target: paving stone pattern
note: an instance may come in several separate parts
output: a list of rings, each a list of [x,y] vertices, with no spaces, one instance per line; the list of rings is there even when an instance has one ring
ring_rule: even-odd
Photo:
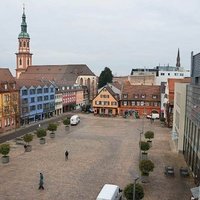
[[[14,141],[10,141],[11,146],[10,159],[10,163],[6,164],[0,164],[0,200],[83,200],[95,200],[104,183],[112,183],[124,188],[128,183],[132,182],[134,177],[140,174],[138,169],[139,157],[139,131],[136,129],[141,129],[144,121],[144,130],[151,130],[155,131],[155,138],[153,141],[153,146],[149,152],[149,157],[155,164],[155,170],[149,175],[149,183],[143,184],[145,191],[145,196],[144,200],[186,200],[190,199],[190,187],[194,186],[192,178],[180,178],[178,168],[186,165],[182,155],[175,153],[171,147],[169,129],[160,127],[159,122],[151,124],[149,120],[116,118],[109,118],[95,117],[92,115],[81,115],[81,123],[71,128],[70,132],[65,131],[65,127],[61,124],[58,128],[55,139],[51,139],[48,134],[46,138],[46,144],[43,145],[39,144],[39,139],[35,137],[32,143],[32,151],[25,153],[23,145],[16,145]],[[164,166],[169,164],[175,166],[175,178],[165,177],[164,172]],[[44,176],[44,191],[38,190],[39,182],[39,174],[41,171]],[[69,159],[65,162],[65,150],[69,150]]]

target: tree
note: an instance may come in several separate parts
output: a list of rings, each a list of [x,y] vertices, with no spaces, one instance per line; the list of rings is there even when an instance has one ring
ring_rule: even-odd
[[[57,130],[57,125],[53,123],[51,123],[49,124],[47,129],[53,133],[55,133],[53,132]]]
[[[128,184],[124,189],[124,196],[125,196],[127,200],[133,200],[133,190],[134,184],[132,183]],[[135,200],[139,200],[143,198],[144,196],[144,191],[142,186],[138,183],[136,183],[135,188]]]
[[[9,154],[10,150],[10,145],[8,144],[2,144],[0,147],[0,153],[5,157]]]
[[[142,141],[140,143],[140,148],[143,152],[144,150],[144,153],[149,150],[150,146],[148,142]]]
[[[148,131],[146,132],[145,133],[145,138],[151,141],[151,139],[155,138],[154,137],[154,132],[152,131]]]
[[[140,170],[142,174],[142,176],[149,176],[149,172],[152,172],[154,168],[154,163],[150,160],[141,160],[139,166]]]
[[[38,138],[44,139],[44,138],[46,135],[46,130],[42,128],[39,128],[36,132]]]
[[[33,139],[33,135],[31,134],[27,134],[23,136],[23,140],[29,145],[29,144]]]
[[[70,124],[70,120],[71,119],[67,118],[63,120],[63,124],[65,125],[69,125]]]
[[[107,67],[105,67],[103,71],[101,73],[99,77],[98,88],[100,88],[107,84],[108,83],[112,83],[113,75],[112,76],[112,71]]]

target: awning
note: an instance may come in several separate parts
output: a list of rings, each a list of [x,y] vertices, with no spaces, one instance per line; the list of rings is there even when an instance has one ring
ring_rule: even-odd
[[[193,197],[196,199],[198,199],[200,196],[200,187],[194,187],[196,188],[192,188],[190,189]]]

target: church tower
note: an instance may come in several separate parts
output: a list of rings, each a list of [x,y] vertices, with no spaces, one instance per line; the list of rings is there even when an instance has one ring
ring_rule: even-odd
[[[179,70],[181,65],[180,62],[180,58],[179,47],[178,50],[177,59],[176,66],[177,70]]]
[[[30,38],[28,33],[27,32],[27,26],[26,21],[25,8],[23,7],[22,21],[21,26],[21,32],[18,36],[18,53],[16,53],[16,78],[20,78],[19,77],[22,72],[25,72],[28,66],[32,65],[32,54],[30,52]]]

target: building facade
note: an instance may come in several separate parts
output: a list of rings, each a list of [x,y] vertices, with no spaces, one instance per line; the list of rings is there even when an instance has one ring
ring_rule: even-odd
[[[9,70],[9,69],[4,68],[0,68],[0,133],[2,133],[6,131],[18,128],[20,124],[19,123],[20,119],[19,121],[19,89],[14,78]]]
[[[19,85],[20,89],[20,119],[21,125],[29,124],[29,123],[45,119],[53,116],[55,112],[55,86],[49,82],[46,82],[34,80],[17,80],[17,84]]]
[[[119,94],[113,92],[113,90],[107,85],[103,87],[102,87],[98,94],[97,95],[93,100],[92,106],[93,106],[94,111],[94,115],[109,116],[114,116],[118,115],[118,106]]]
[[[121,115],[125,115],[128,113],[133,113],[133,116],[138,115],[141,117],[152,113],[152,112],[161,114],[160,113],[160,86],[136,85],[131,85],[128,81],[123,87],[122,92],[122,96],[120,100],[119,109],[119,114]]]
[[[195,55],[194,56],[192,51],[191,60],[191,73],[192,83],[187,86],[186,110],[185,125],[184,136],[183,151],[184,157],[188,165],[191,169],[193,173],[193,174],[197,179],[199,183],[200,181],[200,98],[199,100],[200,94],[200,53],[199,53]]]

